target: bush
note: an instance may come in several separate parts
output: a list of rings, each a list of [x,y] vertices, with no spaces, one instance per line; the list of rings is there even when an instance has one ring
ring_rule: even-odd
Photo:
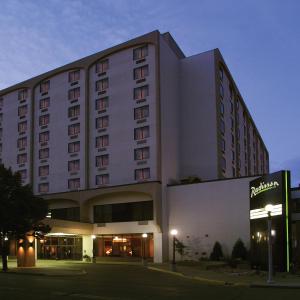
[[[213,249],[212,253],[210,255],[210,260],[218,261],[224,258],[221,244],[217,241],[214,246]]]
[[[242,240],[240,239],[238,239],[235,244],[232,251],[232,259],[237,259],[246,260],[247,256],[247,250]]]

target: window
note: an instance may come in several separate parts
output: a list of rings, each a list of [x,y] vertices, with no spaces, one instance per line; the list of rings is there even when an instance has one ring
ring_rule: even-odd
[[[45,193],[49,192],[49,183],[40,183],[39,186],[39,193]]]
[[[24,90],[20,90],[18,93],[18,100],[25,100],[27,97],[28,96],[27,89],[22,89]]]
[[[141,169],[136,169],[135,172],[135,180],[142,180],[149,179],[150,177],[150,168],[145,168]]]
[[[240,136],[240,129],[238,129],[237,132],[237,137],[239,140]]]
[[[69,125],[68,128],[68,134],[69,136],[74,135],[76,135],[80,133],[80,123],[76,123],[76,124]]]
[[[25,169],[23,170],[19,170],[18,172],[20,175],[22,180],[25,180],[27,177],[27,170]]]
[[[109,145],[109,137],[108,135],[104,135],[102,136],[96,137],[96,148],[101,148],[105,147]]]
[[[108,97],[104,97],[106,98],[97,99],[95,103],[95,109],[98,110],[103,110],[107,108],[108,106]]]
[[[221,139],[221,151],[224,153],[226,149],[225,140],[223,139]]]
[[[232,167],[232,174],[234,178],[236,175],[236,171],[234,167]]]
[[[232,115],[234,112],[234,106],[232,101],[230,101],[230,109]]]
[[[232,162],[236,161],[235,160],[235,153],[236,152],[232,151]]]
[[[109,82],[108,78],[104,78],[106,79],[98,80],[96,83],[96,91],[101,92],[106,90],[106,88],[107,90],[109,86]]]
[[[148,65],[144,65],[146,66],[139,67],[134,69],[134,80],[144,79],[149,73],[149,69]]]
[[[18,132],[20,133],[21,132],[25,132],[27,129],[27,121],[23,121],[23,122],[18,123]]]
[[[149,116],[149,106],[147,105],[145,106],[144,106],[137,108],[134,109],[134,119],[136,120],[145,118]]]
[[[149,89],[148,85],[144,85],[146,86],[139,87],[134,89],[134,99],[137,100],[143,99],[147,97],[149,94]]]
[[[73,89],[72,89],[68,91],[68,99],[71,100],[75,100],[79,98],[80,98],[80,87],[78,87]]]
[[[98,129],[107,128],[109,125],[109,117],[107,116],[103,116],[105,117],[100,117],[96,118],[96,129]]]
[[[70,83],[80,80],[80,70],[77,70],[69,72],[69,82],[72,82]]]
[[[75,105],[77,106],[70,107],[68,110],[68,117],[71,118],[78,117],[80,114],[80,105]]]
[[[28,109],[27,105],[23,105],[23,106],[18,107],[18,116],[21,117],[25,116],[27,113]]]
[[[109,165],[109,155],[108,154],[104,155],[96,156],[96,167],[105,167]]]
[[[0,124],[3,120],[3,115],[4,114],[0,113]]]
[[[49,124],[49,119],[50,117],[48,113],[47,115],[43,115],[39,117],[39,124],[40,126],[44,126]]]
[[[40,166],[39,169],[39,176],[48,176],[49,174],[49,165],[44,165],[46,166]]]
[[[224,157],[222,157],[221,160],[221,167],[223,172],[227,171],[226,170],[226,161]]]
[[[69,161],[68,164],[68,171],[70,172],[79,171],[80,169],[80,160],[72,160],[74,161]]]
[[[73,142],[68,144],[68,153],[75,153],[80,151],[80,141],[76,141],[78,142]]]
[[[80,178],[76,178],[72,179],[69,179],[68,182],[68,188],[71,189],[79,189],[80,187]]]
[[[39,152],[39,159],[45,159],[49,157],[49,148],[44,148],[46,149],[40,149]]]
[[[220,120],[220,129],[223,136],[225,133],[225,124],[223,120]]]
[[[45,132],[43,132],[39,134],[39,142],[41,143],[48,142],[49,140],[49,131]]]
[[[27,147],[27,138],[25,137],[23,138],[19,138],[17,142],[17,146],[20,150],[20,148],[24,148]]]
[[[2,128],[0,128],[0,138],[2,138],[3,132]]]
[[[106,59],[101,61],[97,63],[96,64],[96,73],[102,73],[106,72],[109,68],[109,61],[110,60]]]
[[[145,58],[147,55],[148,57],[148,45],[144,45],[144,46],[137,48],[133,50],[133,60],[137,60]]]
[[[238,111],[239,108],[239,99],[237,99],[236,102],[236,107]]]
[[[43,98],[45,99],[41,99],[39,104],[40,109],[45,109],[49,107],[50,103],[50,98]]]
[[[96,175],[96,185],[102,185],[109,184],[109,174],[104,174],[100,175]]]
[[[232,139],[232,144],[233,146],[235,142],[235,138],[233,134],[231,135]]]
[[[230,99],[233,100],[234,91],[232,87],[232,86],[229,87],[230,95]]]
[[[139,148],[134,150],[134,159],[137,160],[141,160],[148,159],[150,155],[149,147],[142,147],[144,148]]]
[[[234,130],[234,120],[235,119],[231,118],[231,130]]]
[[[220,90],[220,94],[221,98],[224,98],[224,89],[222,84],[221,83],[219,88]]]
[[[42,83],[41,82],[40,89],[40,93],[45,93],[49,91],[50,87],[50,81],[48,81],[50,80],[46,81]]]
[[[3,98],[0,98],[0,108],[4,107],[3,106]]]
[[[135,128],[134,131],[134,138],[135,140],[139,140],[144,139],[149,137],[149,126],[143,126],[145,127]]]
[[[23,154],[19,154],[17,157],[17,163],[19,164],[23,164],[27,162],[27,154],[25,153]]]
[[[224,115],[224,106],[223,102],[220,102],[220,111],[221,115]]]
[[[219,71],[219,77],[222,82],[223,80],[223,75],[224,77],[223,70],[220,66]]]

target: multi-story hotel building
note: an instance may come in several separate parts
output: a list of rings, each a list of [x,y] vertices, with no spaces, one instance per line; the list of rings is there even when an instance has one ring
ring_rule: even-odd
[[[167,254],[168,240],[168,215],[167,186],[189,176],[195,176],[204,181],[235,177],[252,176],[269,172],[268,152],[238,89],[218,49],[186,57],[169,33],[161,34],[155,31],[63,66],[0,91],[1,144],[0,157],[4,165],[20,172],[24,183],[31,184],[35,193],[43,196],[49,203],[53,234],[44,244],[39,245],[39,257],[65,257],[67,247],[73,247],[70,255],[74,258],[93,251],[95,256],[110,255],[141,255],[140,238],[142,232],[148,232],[147,255],[160,262]],[[61,236],[68,237],[70,244],[63,244]]]

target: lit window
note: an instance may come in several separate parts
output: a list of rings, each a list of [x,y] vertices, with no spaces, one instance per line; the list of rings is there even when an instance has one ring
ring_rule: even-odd
[[[40,87],[40,91],[41,93],[45,93],[49,91],[50,87],[50,81],[48,81],[50,80],[46,81],[42,83],[41,83]]]
[[[136,120],[145,118],[149,116],[149,106],[147,105],[145,106],[144,106],[137,108],[134,109],[134,119]]]
[[[28,96],[27,89],[22,89],[24,90],[20,90],[18,93],[18,100],[25,100],[27,97]]]
[[[44,148],[46,149],[40,149],[39,152],[39,159],[45,159],[49,157],[49,148]]]
[[[148,85],[144,85],[146,86],[139,87],[134,89],[134,99],[137,100],[143,99],[147,97],[149,94],[149,89]]]
[[[69,161],[68,164],[68,171],[70,172],[79,171],[80,169],[80,160],[72,160],[74,161]]]
[[[96,178],[96,185],[102,185],[109,184],[109,174],[103,174],[101,175],[97,175]]]
[[[148,54],[148,46],[146,45],[141,47],[140,47],[133,50],[133,59],[136,60],[142,59],[145,58]]]
[[[149,69],[148,65],[144,65],[146,66],[139,67],[134,69],[134,80],[144,79],[145,77],[149,75]]]
[[[74,82],[80,80],[80,70],[77,70],[69,72],[69,82]]]
[[[49,119],[50,117],[48,113],[47,115],[43,115],[39,117],[39,124],[40,126],[44,126],[49,124]]]
[[[50,98],[43,98],[45,99],[41,99],[40,102],[40,109],[45,109],[49,107],[50,103]]]
[[[18,132],[20,133],[21,132],[25,132],[27,129],[27,121],[23,121],[23,122],[18,123]]]
[[[97,99],[95,103],[95,109],[98,110],[103,110],[107,108],[108,106],[108,97],[104,97],[106,98]]]
[[[109,155],[108,154],[104,155],[96,156],[96,167],[105,167],[109,165]]]
[[[105,117],[100,117],[96,118],[96,129],[98,129],[107,128],[109,125],[109,117],[107,116],[103,116]]]
[[[18,116],[21,117],[25,116],[27,113],[28,109],[27,105],[23,105],[23,106],[18,107]]]
[[[25,153],[23,154],[19,154],[17,157],[17,163],[19,164],[23,164],[27,162],[27,154]]]
[[[104,90],[108,89],[109,85],[109,81],[108,78],[107,78],[100,80],[96,81],[96,91],[101,92],[106,91]]]
[[[49,192],[49,183],[40,183],[39,186],[39,192],[41,193],[45,193]]]
[[[101,148],[105,147],[109,145],[109,137],[108,135],[104,135],[102,136],[96,137],[96,148]]]
[[[68,152],[71,153],[75,153],[80,151],[80,143],[78,140],[77,142],[73,142],[68,144]]]
[[[73,89],[72,89],[68,91],[68,99],[71,100],[75,100],[79,98],[80,98],[80,87],[78,87]]]
[[[139,148],[134,150],[134,159],[136,160],[140,160],[149,159],[150,154],[149,147],[142,147],[144,148]]]
[[[149,130],[149,126],[144,126],[146,127],[142,127],[134,129],[134,138],[135,140],[139,140],[143,139],[148,138],[150,134]]]
[[[39,176],[48,176],[49,174],[49,165],[44,165],[46,166],[40,166],[39,169]]]
[[[17,146],[20,150],[20,148],[24,148],[27,147],[27,138],[25,137],[23,138],[19,138],[17,142]]]
[[[80,187],[80,178],[76,178],[72,179],[69,179],[68,182],[68,188],[71,189],[79,189]]]
[[[80,133],[80,123],[76,123],[76,124],[69,125],[68,128],[68,134],[69,136],[74,135],[76,135]]]
[[[150,178],[150,168],[144,168],[142,169],[136,169],[135,172],[135,180],[145,180]]]
[[[48,142],[49,140],[49,131],[45,132],[43,132],[39,134],[39,142],[41,143]]]
[[[107,59],[100,61],[97,63],[96,64],[96,69],[95,67],[96,73],[102,73],[106,72],[109,68],[109,60]]]
[[[68,117],[71,118],[78,117],[80,114],[80,105],[75,105],[77,106],[70,107],[68,110]]]

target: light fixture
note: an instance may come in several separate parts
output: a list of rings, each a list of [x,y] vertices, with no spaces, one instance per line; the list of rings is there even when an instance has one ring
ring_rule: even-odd
[[[267,213],[272,213],[274,208],[272,204],[267,204],[265,207],[265,211],[269,212]]]
[[[177,235],[178,231],[176,229],[172,229],[170,232],[172,236],[173,234],[173,236]]]
[[[96,235],[91,235],[91,236],[93,240],[96,239]]]
[[[147,238],[148,237],[147,233],[143,233],[142,236],[143,238]]]
[[[271,234],[272,236],[276,236],[276,230],[271,230]]]
[[[6,235],[4,238],[5,241],[8,241],[8,237]]]

